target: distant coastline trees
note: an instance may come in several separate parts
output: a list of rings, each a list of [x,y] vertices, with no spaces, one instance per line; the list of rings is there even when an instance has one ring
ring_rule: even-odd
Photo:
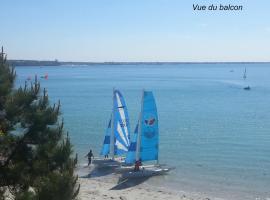
[[[72,147],[68,135],[63,132],[63,122],[59,122],[60,108],[60,102],[51,106],[49,103],[49,98],[46,90],[40,91],[40,85],[37,79],[29,85],[25,84],[24,86],[14,90],[14,83],[16,75],[15,70],[8,64],[6,56],[2,48],[0,55],[0,200],[8,198],[7,196],[20,200],[26,199],[49,200],[67,200],[75,199],[79,191],[79,186],[77,182],[78,177],[74,175],[75,166],[77,162],[77,158],[72,158]]]
[[[53,61],[46,61],[30,60],[10,60],[7,62],[13,66],[58,66],[62,64],[56,59]]]

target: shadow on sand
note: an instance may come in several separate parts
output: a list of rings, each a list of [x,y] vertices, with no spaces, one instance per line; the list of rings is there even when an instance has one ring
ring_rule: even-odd
[[[110,190],[120,190],[128,188],[133,187],[142,183],[149,179],[151,177],[142,177],[140,178],[126,179],[122,179],[120,178],[117,185],[111,188]]]
[[[98,168],[94,167],[88,168],[90,167],[85,167],[82,169],[80,169],[80,173],[78,173],[79,177],[82,178],[90,178],[106,176],[110,174],[114,173],[114,168]]]

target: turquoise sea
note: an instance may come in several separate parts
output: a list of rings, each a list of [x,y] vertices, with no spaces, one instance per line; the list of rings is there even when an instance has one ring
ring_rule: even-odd
[[[91,147],[97,157],[101,148],[104,132],[108,122],[112,106],[112,91],[113,87],[121,90],[125,98],[129,111],[131,126],[133,131],[139,114],[142,89],[154,91],[159,115],[160,133],[160,162],[176,168],[168,176],[149,178],[148,183],[154,185],[160,185],[171,188],[218,197],[230,199],[252,199],[265,200],[270,197],[270,64],[141,64],[137,65],[101,65],[79,66],[29,67],[16,67],[17,75],[17,85],[23,84],[28,76],[43,76],[48,73],[48,80],[40,79],[42,86],[47,88],[52,104],[60,99],[62,105],[61,109],[65,124],[65,128],[69,133],[75,150],[79,155],[80,164],[87,162],[84,156]],[[245,66],[247,70],[247,79],[245,83],[242,78]],[[251,85],[251,91],[242,90],[245,85]]]

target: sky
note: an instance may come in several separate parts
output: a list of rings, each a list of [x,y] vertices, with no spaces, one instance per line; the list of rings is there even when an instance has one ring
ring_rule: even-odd
[[[74,61],[111,62],[116,61],[134,62],[138,61],[151,62],[163,61],[184,62],[247,61],[270,61],[270,0],[264,0],[48,0],[44,1],[30,0],[0,0],[0,45],[4,46],[9,59],[24,59]],[[193,11],[193,4],[205,5],[218,4],[226,5],[230,4],[243,6],[243,11]]]

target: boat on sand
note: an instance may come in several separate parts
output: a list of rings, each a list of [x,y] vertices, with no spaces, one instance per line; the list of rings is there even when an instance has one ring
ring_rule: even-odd
[[[124,162],[125,156],[128,151],[128,148],[130,144],[130,129],[128,113],[127,107],[123,96],[119,90],[113,90],[113,104],[112,113],[104,137],[102,149],[100,153],[101,156],[104,156],[104,158],[94,158],[93,163],[97,168],[110,167],[116,167],[120,165]]]
[[[159,135],[158,118],[157,109],[154,97],[152,91],[143,91],[141,103],[141,109],[138,122],[134,132],[134,134],[130,144],[125,162],[126,165],[132,165],[128,167],[126,166],[120,168],[119,171],[123,170],[122,178],[132,178],[147,177],[165,174],[171,169],[165,168],[159,164]],[[135,163],[140,162],[149,162],[157,161],[154,165],[143,165],[136,169],[132,167]]]

